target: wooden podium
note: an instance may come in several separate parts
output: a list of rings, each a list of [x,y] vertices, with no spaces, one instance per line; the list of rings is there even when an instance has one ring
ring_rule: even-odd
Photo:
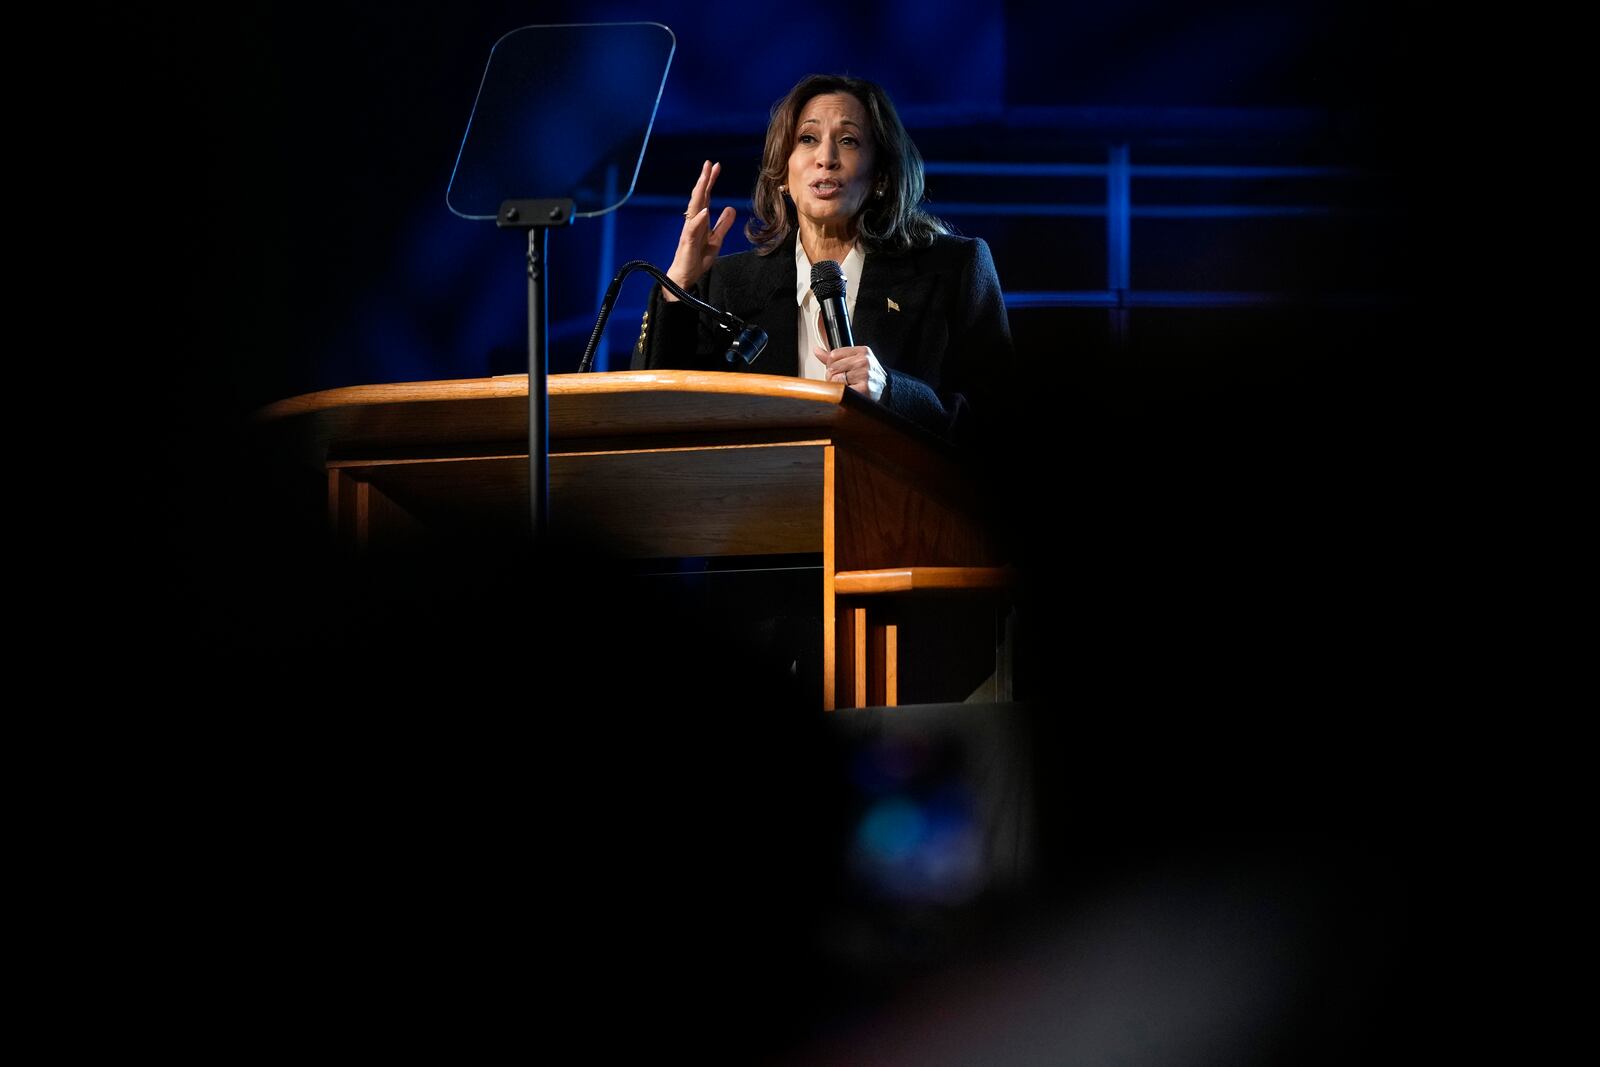
[[[550,529],[563,540],[574,536],[608,554],[630,558],[750,556],[820,553],[822,559],[823,679],[825,707],[898,703],[898,628],[880,606],[927,592],[998,589],[1008,581],[983,526],[973,479],[947,445],[840,385],[772,375],[642,370],[549,377]],[[259,418],[282,431],[304,460],[327,472],[329,519],[340,541],[358,550],[397,544],[437,531],[515,536],[528,530],[527,377],[516,376],[348,387],[294,397],[264,408]]]

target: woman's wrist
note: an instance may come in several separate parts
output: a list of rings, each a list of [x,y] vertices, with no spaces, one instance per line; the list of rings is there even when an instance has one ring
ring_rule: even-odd
[[[667,279],[685,291],[689,291],[694,283],[694,280],[685,280],[685,273],[669,267],[666,273]],[[678,302],[679,298],[664,283],[661,287],[663,297],[669,302]]]

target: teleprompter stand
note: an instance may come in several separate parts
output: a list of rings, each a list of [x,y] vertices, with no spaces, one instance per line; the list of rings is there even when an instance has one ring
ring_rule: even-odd
[[[527,309],[529,486],[532,530],[535,541],[543,541],[548,531],[548,285],[547,281],[548,237],[550,229],[570,225],[575,213],[575,204],[570,198],[557,199],[513,199],[504,201],[496,217],[497,228],[526,230]]]
[[[466,219],[495,220],[497,228],[526,230],[530,511],[534,539],[541,542],[548,530],[548,231],[617,210],[632,193],[676,43],[669,28],[655,23],[529,25],[507,33],[492,47],[445,198],[450,211]]]

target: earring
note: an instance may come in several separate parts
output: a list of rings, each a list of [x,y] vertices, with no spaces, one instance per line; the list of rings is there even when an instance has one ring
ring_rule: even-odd
[[[788,189],[787,185],[781,185],[777,188],[781,195],[788,196]]]
[[[873,197],[881,199],[883,197],[885,189],[883,185],[879,184],[875,189]]]

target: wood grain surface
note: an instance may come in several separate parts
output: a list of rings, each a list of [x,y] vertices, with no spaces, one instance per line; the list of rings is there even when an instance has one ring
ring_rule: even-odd
[[[1008,567],[903,567],[837,572],[834,577],[836,596],[848,596],[924,593],[966,590],[999,590],[1011,586],[1015,580],[1014,572]]]

